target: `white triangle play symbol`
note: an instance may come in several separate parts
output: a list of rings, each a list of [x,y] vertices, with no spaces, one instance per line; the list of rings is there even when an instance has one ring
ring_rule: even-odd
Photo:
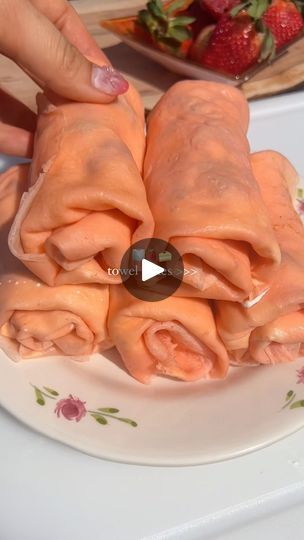
[[[143,260],[142,258],[142,281],[144,282],[164,272],[164,268],[144,258]]]

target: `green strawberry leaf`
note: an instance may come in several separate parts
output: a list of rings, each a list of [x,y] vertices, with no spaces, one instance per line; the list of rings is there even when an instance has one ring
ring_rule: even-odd
[[[155,25],[155,22],[152,15],[146,10],[145,9],[139,11],[137,16],[138,22],[149,29],[151,26]]]
[[[270,62],[275,56],[275,54],[276,50],[274,37],[272,33],[269,29],[266,29],[264,33],[264,37],[261,50],[259,61],[264,61],[262,60],[268,59]]]
[[[163,3],[158,0],[150,0],[147,4],[147,8],[149,12],[157,18],[166,21],[166,15],[163,9]]]
[[[269,6],[269,1],[267,0],[252,0],[250,5],[247,10],[248,14],[255,20],[256,20],[260,19]]]
[[[166,9],[166,13],[169,14],[173,13],[182,9],[185,5],[185,0],[174,0]]]
[[[190,30],[189,29],[182,26],[176,26],[168,28],[168,32],[169,36],[175,40],[181,43],[191,38],[192,35]]]
[[[293,390],[289,390],[286,395],[285,400],[286,401],[287,401],[294,395],[294,391]]]
[[[230,12],[230,16],[233,18],[237,16],[242,10],[250,6],[250,2],[246,1],[241,3],[237,5],[233,8],[232,8]]]
[[[259,1],[256,10],[256,16],[257,18],[261,18],[264,14],[265,12],[268,8],[271,3],[269,0],[261,0],[263,1]]]
[[[178,17],[176,17],[169,22],[169,26],[186,26],[194,22],[195,22],[196,19],[194,17],[180,16]]]

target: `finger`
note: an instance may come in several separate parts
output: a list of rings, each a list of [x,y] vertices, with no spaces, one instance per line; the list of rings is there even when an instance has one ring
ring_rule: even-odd
[[[108,66],[100,66],[94,65],[81,55],[77,49],[67,41],[55,26],[27,0],[0,0],[0,51],[33,74],[36,80],[43,81],[42,86],[68,99],[99,103],[109,103],[118,95],[124,93],[128,88],[128,83],[119,73]]]
[[[37,118],[34,112],[32,111],[22,103],[15,98],[4,91],[5,90],[0,89],[0,122],[14,126],[22,128],[28,131],[34,132],[36,127],[36,120]]]
[[[5,154],[12,155],[20,157],[32,157],[33,149],[33,134],[27,130],[12,126],[6,124],[0,123],[0,152]]]
[[[86,29],[75,9],[65,0],[54,0],[51,2],[48,0],[30,0],[32,4],[50,20],[66,38],[74,46],[85,56],[92,61],[101,64],[110,64],[110,63],[106,56],[101,50],[93,38]]]

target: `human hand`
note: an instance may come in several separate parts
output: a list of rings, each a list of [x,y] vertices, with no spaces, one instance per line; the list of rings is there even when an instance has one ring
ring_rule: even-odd
[[[66,0],[0,0],[0,52],[15,61],[42,89],[51,91],[71,100],[101,103],[113,102],[117,95],[124,93],[128,88],[128,84],[122,76],[110,66],[109,62],[85,28],[76,12]],[[25,157],[31,157],[34,131],[36,122],[36,115],[17,100],[0,90],[0,152]]]
[[[117,95],[124,93],[128,88],[128,84],[121,74],[111,67],[106,57],[100,50],[83,25],[77,13],[66,0],[0,0],[0,52],[13,60],[37,82],[41,88],[50,90],[68,99],[72,100],[99,103],[107,103],[113,101]]]

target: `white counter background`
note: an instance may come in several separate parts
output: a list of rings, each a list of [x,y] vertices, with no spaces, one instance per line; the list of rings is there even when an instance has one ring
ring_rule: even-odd
[[[304,535],[304,430],[264,450],[236,459],[212,465],[184,468],[156,468],[118,464],[91,458],[33,432],[0,409],[0,540],[176,540],[265,540],[302,539]],[[273,148],[284,152],[304,176],[304,92],[255,103],[252,107],[253,119],[250,135],[253,149]]]

